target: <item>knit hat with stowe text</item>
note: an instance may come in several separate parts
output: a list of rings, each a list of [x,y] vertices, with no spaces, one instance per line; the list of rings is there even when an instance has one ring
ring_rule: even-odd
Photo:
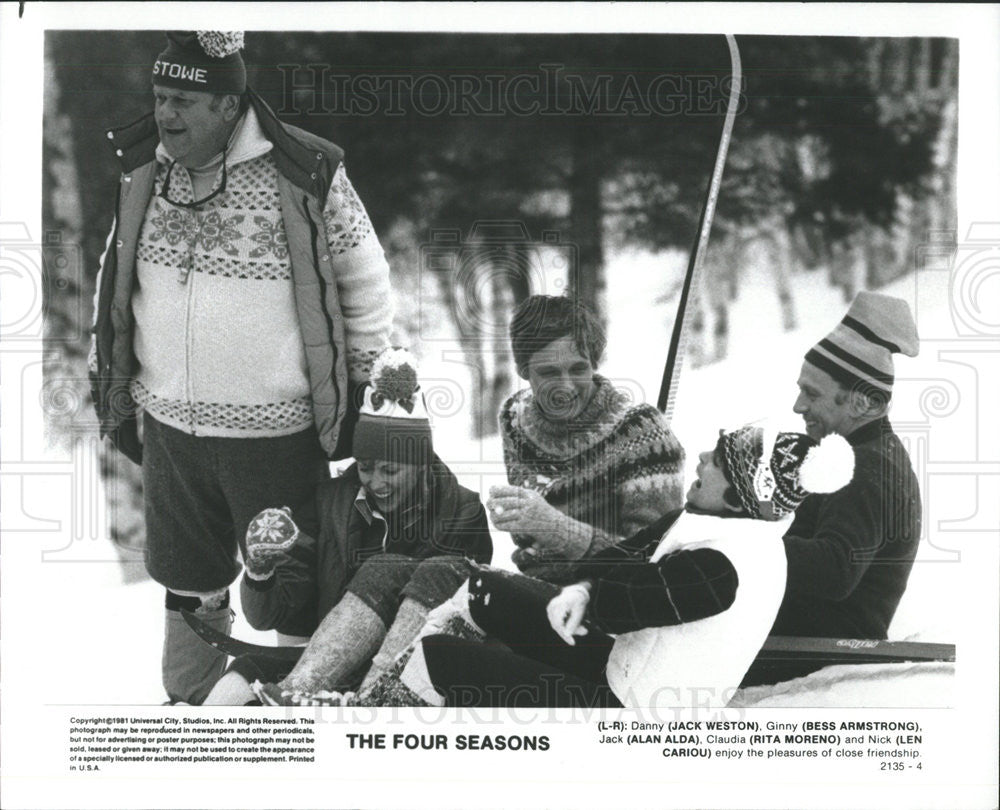
[[[914,358],[919,352],[919,340],[916,327],[908,304],[900,299],[872,292],[863,291],[858,293],[847,313],[839,324],[804,356],[806,361],[829,375],[849,389],[858,388],[891,396],[894,379],[893,353],[900,353]]]
[[[240,51],[244,45],[244,31],[223,32],[219,31],[172,31],[167,33],[167,48],[157,58],[153,65],[152,84],[178,89],[205,92],[216,94],[242,94],[246,88],[246,70]]]

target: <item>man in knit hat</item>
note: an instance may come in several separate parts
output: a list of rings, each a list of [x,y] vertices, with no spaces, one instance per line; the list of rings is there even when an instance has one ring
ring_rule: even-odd
[[[850,485],[835,493],[806,497],[785,537],[788,572],[786,594],[771,633],[779,635],[885,639],[911,570],[920,534],[921,502],[917,480],[905,448],[886,417],[894,380],[893,353],[916,357],[920,344],[909,306],[899,299],[867,291],[859,293],[841,322],[806,354],[798,382],[799,394],[793,409],[804,418],[807,432],[814,439],[833,433],[844,435],[854,450],[857,465]],[[815,665],[772,666],[760,663],[750,672],[747,683],[771,682],[801,675],[819,667]]]
[[[94,399],[104,435],[143,469],[147,536],[146,565],[151,576],[167,588],[163,678],[169,698],[197,704],[217,678],[226,660],[199,642],[180,618],[179,608],[190,608],[221,631],[229,628],[228,588],[240,571],[238,553],[251,517],[277,503],[297,509],[328,474],[327,459],[342,455],[351,385],[366,380],[372,359],[387,343],[392,320],[387,263],[367,214],[345,173],[342,150],[328,141],[281,122],[247,84],[242,32],[172,31],[150,71],[156,110],[138,121],[107,133],[122,170],[113,228],[98,276],[91,367]]]

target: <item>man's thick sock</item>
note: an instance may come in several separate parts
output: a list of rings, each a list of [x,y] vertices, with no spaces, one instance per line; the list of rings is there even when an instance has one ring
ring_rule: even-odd
[[[202,610],[202,601],[197,597],[180,597],[168,591],[162,664],[162,677],[164,687],[171,701],[200,705],[224,672],[227,660],[227,656],[208,645],[193,632],[178,611],[183,607],[196,613],[201,620],[214,629],[228,635],[232,626],[232,612],[228,604],[228,593],[223,601],[224,606],[208,610]]]

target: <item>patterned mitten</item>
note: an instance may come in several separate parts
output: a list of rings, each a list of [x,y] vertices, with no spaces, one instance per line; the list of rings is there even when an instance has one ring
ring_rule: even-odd
[[[268,579],[273,573],[279,557],[293,546],[299,535],[299,530],[291,516],[291,511],[288,507],[264,509],[249,524],[246,535],[245,564],[248,576],[253,579],[262,580]]]

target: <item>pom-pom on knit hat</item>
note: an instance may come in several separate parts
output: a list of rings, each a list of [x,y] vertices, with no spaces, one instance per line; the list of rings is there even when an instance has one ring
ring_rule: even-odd
[[[894,377],[892,354],[899,353],[915,358],[919,350],[919,340],[916,327],[908,304],[900,299],[872,292],[864,291],[858,293],[843,320],[805,355],[805,360],[828,374],[848,388],[860,387],[891,395]]]
[[[430,421],[419,383],[416,360],[410,352],[404,349],[385,349],[373,365],[369,381],[366,385],[353,438],[353,454],[355,458],[384,460],[415,464],[426,464],[431,461],[433,450]]]
[[[745,511],[754,518],[776,520],[794,511],[809,493],[835,492],[848,484],[853,476],[855,454],[845,438],[832,433],[818,443],[802,433],[768,431],[764,427],[747,425],[731,432],[721,434],[718,447],[725,476],[735,489]]]
[[[244,45],[244,33],[240,31],[225,32],[217,31],[173,31],[167,33],[168,46],[158,57],[153,67],[152,76],[153,84],[179,89],[222,94],[242,94],[246,88],[246,70],[240,51]]]

